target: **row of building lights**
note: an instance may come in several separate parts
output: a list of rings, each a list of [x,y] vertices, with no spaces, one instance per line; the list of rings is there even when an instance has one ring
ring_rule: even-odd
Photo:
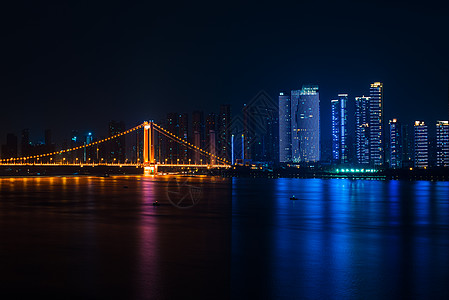
[[[376,169],[345,169],[341,168],[343,169],[336,169],[336,173],[374,173],[379,171]]]

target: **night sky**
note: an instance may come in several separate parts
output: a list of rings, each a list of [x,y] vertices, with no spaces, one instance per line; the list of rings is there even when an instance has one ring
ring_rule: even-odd
[[[214,2],[154,3],[137,4],[110,2],[77,1],[70,4],[57,3],[49,4],[18,2],[2,7],[1,28],[1,79],[0,142],[4,144],[7,131],[19,135],[22,128],[30,128],[32,142],[42,141],[44,128],[51,128],[57,142],[70,135],[71,130],[90,131],[97,135],[105,135],[109,119],[124,120],[128,128],[148,119],[160,120],[167,112],[218,111],[220,103],[230,103],[234,115],[261,90],[265,90],[276,100],[279,91],[301,88],[302,84],[312,83],[320,86],[322,130],[324,136],[330,136],[330,100],[339,93],[348,92],[352,102],[355,96],[369,93],[369,83],[381,80],[384,84],[385,120],[396,117],[405,122],[421,119],[433,125],[437,119],[448,120],[449,44],[449,11],[443,2],[427,2],[422,6],[407,2],[371,1],[363,4],[358,1],[313,1],[291,4],[279,1],[244,4],[227,2],[221,5]]]

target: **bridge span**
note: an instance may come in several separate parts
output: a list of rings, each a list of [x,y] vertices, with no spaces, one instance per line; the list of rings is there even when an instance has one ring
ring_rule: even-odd
[[[56,168],[85,168],[81,170],[100,168],[132,168],[143,169],[146,173],[157,174],[158,169],[168,170],[173,169],[182,169],[186,170],[199,169],[225,169],[230,167],[231,163],[225,158],[219,157],[214,153],[215,148],[210,152],[200,148],[200,147],[176,135],[153,122],[149,121],[117,134],[104,139],[56,151],[25,156],[0,159],[0,168],[5,169],[10,169],[21,170],[25,168],[54,170]],[[143,146],[141,158],[138,154],[140,144],[136,142],[136,159],[119,162],[119,157],[110,157],[106,159],[100,156],[102,146],[106,147],[132,133],[136,134],[136,139],[142,142]],[[155,134],[158,133],[158,139],[164,138],[194,153],[198,153],[197,157],[203,157],[200,159],[183,159],[170,157],[170,164],[168,157],[164,157],[160,150],[156,156],[155,141]],[[172,163],[174,159],[176,163]]]

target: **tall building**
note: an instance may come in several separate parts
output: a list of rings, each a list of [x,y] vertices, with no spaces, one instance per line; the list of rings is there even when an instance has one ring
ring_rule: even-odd
[[[125,140],[126,142],[125,136],[121,136],[114,139],[110,141],[109,156],[109,161],[112,163],[124,163],[126,159],[126,150],[125,152],[126,147]],[[125,131],[126,130],[125,125],[123,121],[115,121],[113,120],[109,122],[108,131],[109,137],[116,135]]]
[[[437,121],[436,128],[436,143],[437,157],[436,166],[439,167],[449,167],[449,121]]]
[[[45,145],[51,145],[52,143],[52,138],[51,129],[46,129],[44,133],[44,141]]]
[[[192,133],[194,137],[196,132],[199,134],[200,142],[197,144],[194,145],[199,147],[204,150],[205,136],[205,131],[204,112],[202,111],[194,111],[192,114]]]
[[[347,116],[348,94],[338,94],[338,99],[331,100],[332,114],[332,158],[333,162],[339,164],[348,162],[348,129]]]
[[[218,123],[218,138],[217,142],[218,146],[218,156],[225,159],[230,160],[231,135],[230,125],[231,121],[231,108],[229,104],[220,106],[220,113],[217,121]]]
[[[369,105],[370,113],[369,125],[370,131],[370,159],[371,163],[375,166],[380,166],[384,164],[384,148],[383,125],[383,84],[379,82],[375,82],[371,84],[370,91],[370,107]]]
[[[264,156],[264,161],[277,163],[279,159],[279,122],[277,114],[276,115],[270,116],[266,118],[266,123],[265,127],[267,132],[261,137],[264,143],[264,150],[263,148]]]
[[[402,144],[402,128],[401,124],[396,120],[398,119],[394,119],[389,121],[389,142],[390,146],[389,148],[390,168],[401,168],[402,166],[403,155]]]
[[[414,158],[413,143],[413,136],[410,132],[409,125],[405,124],[401,124],[401,130],[402,158],[402,167],[411,167],[414,165],[413,156]]]
[[[255,162],[266,163],[270,163],[277,162],[279,158],[274,156],[277,150],[272,147],[267,147],[267,142],[271,138],[267,135],[272,135],[276,141],[277,133],[274,136],[272,129],[278,131],[278,122],[279,110],[277,101],[274,101],[266,92],[261,91],[248,103],[244,105],[242,109],[243,121],[243,134],[244,144],[243,151],[245,159]]]
[[[21,156],[27,156],[31,155],[31,150],[30,137],[30,133],[29,129],[24,129],[22,130],[21,141]]]
[[[206,139],[205,150],[211,153],[213,148],[215,152],[216,146],[216,141],[215,137],[216,127],[216,117],[214,113],[209,113],[208,117],[206,119],[205,129],[206,133]],[[213,132],[213,138],[211,133],[211,132]]]
[[[320,160],[320,109],[319,90],[317,85],[304,85],[301,90],[292,90],[291,93],[292,139],[292,162],[303,162],[307,163],[312,162],[316,162]]]
[[[1,158],[4,159],[13,158],[18,157],[18,139],[16,135],[12,133],[8,133],[6,137],[6,144],[2,145],[1,150]]]
[[[167,163],[172,164],[177,162],[179,151],[179,144],[173,140],[167,137],[165,145],[166,146],[165,153],[166,157],[165,158]],[[180,136],[179,133],[178,116],[180,115],[177,113],[167,113],[166,126],[166,130],[167,130],[171,133],[177,136]]]
[[[192,141],[193,145],[201,149],[204,149],[205,141],[205,132],[204,113],[201,111],[194,111],[192,115]],[[193,155],[194,162],[199,164],[200,162],[201,157],[200,152],[196,151],[195,151]]]
[[[183,140],[188,141],[189,136],[188,135],[188,114],[186,113],[180,113],[178,116],[179,135],[178,136],[183,139]],[[181,163],[187,163],[190,155],[189,154],[189,149],[185,146],[180,144],[179,149],[179,158]]]
[[[367,165],[370,161],[370,157],[369,153],[370,149],[369,147],[370,137],[369,122],[370,116],[369,109],[370,97],[361,96],[355,98],[356,110],[355,117],[356,115],[356,140],[355,140],[357,163]]]
[[[429,161],[428,140],[428,131],[427,126],[424,122],[420,121],[415,121],[414,130],[414,164],[415,168],[425,168],[429,167]]]
[[[291,134],[292,134],[291,129],[291,102],[290,95],[282,91],[279,95],[279,162],[292,162],[292,151],[291,147],[292,143]]]

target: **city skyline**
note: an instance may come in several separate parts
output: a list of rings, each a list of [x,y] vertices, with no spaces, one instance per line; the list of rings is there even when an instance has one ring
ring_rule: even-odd
[[[419,7],[389,3],[386,11],[382,2],[367,4],[350,1],[340,3],[326,2],[319,5],[315,3],[300,3],[276,6],[241,4],[238,10],[227,7],[208,13],[208,6],[196,5],[167,7],[163,4],[107,5],[91,4],[87,10],[82,4],[75,6],[63,3],[57,6],[10,4],[4,10],[9,11],[2,27],[6,54],[2,70],[2,110],[0,114],[0,143],[4,143],[7,133],[29,128],[38,133],[50,127],[56,140],[76,129],[80,131],[99,130],[110,120],[121,120],[130,125],[136,125],[142,120],[163,118],[166,112],[175,111],[210,110],[210,103],[228,103],[237,108],[263,89],[274,99],[280,90],[293,90],[301,83],[319,84],[322,103],[322,128],[328,128],[331,107],[327,102],[339,92],[345,92],[350,96],[366,94],[365,83],[379,81],[385,83],[385,120],[393,119],[400,110],[404,124],[420,119],[427,121],[447,119],[447,99],[449,76],[449,64],[446,53],[449,47],[444,28],[448,21],[444,11],[432,6]],[[369,47],[362,47],[373,32],[378,33],[377,43]],[[296,18],[296,11],[319,11]],[[302,32],[307,38],[291,39]],[[157,11],[150,19],[145,11]],[[281,48],[279,41],[292,41]],[[428,105],[419,107],[424,98]],[[308,46],[304,47],[304,40],[308,40]]]

